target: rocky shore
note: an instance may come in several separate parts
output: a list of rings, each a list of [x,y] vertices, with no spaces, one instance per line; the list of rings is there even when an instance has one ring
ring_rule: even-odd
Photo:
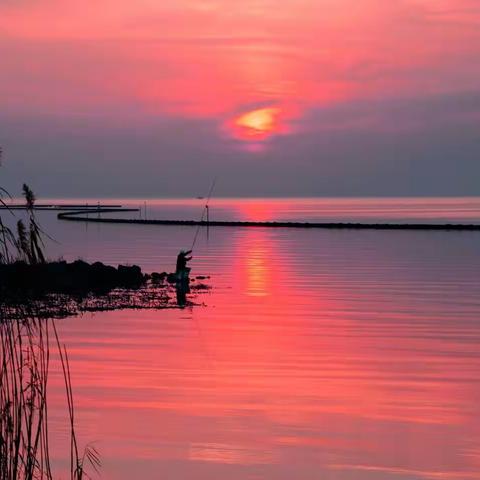
[[[31,265],[20,261],[8,264],[0,264],[0,291],[4,294],[19,292],[26,294],[64,293],[68,294],[95,293],[104,293],[117,288],[137,289],[145,285],[148,280],[158,283],[165,281],[175,282],[173,274],[162,273],[144,274],[139,266],[133,265],[121,265],[115,267],[96,262],[91,264],[81,260],[77,260],[73,262],[57,261]]]

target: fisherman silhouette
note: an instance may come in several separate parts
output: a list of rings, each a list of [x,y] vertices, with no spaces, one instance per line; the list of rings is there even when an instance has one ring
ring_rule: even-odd
[[[176,268],[176,274],[178,279],[183,279],[181,278],[187,277],[190,270],[187,266],[187,264],[192,258],[191,254],[192,250],[185,251],[181,250],[177,257]]]
[[[186,294],[190,292],[189,283],[189,276],[190,268],[186,265],[192,258],[191,254],[192,250],[187,251],[181,250],[177,257],[176,268],[176,286],[177,302],[178,306],[183,307],[187,304]]]
[[[181,282],[177,282],[176,287],[176,295],[177,305],[180,307],[185,307],[187,304],[187,299],[186,294],[190,292],[189,285]]]

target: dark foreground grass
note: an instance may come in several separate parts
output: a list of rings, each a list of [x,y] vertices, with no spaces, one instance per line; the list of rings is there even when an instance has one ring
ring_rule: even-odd
[[[69,479],[80,480],[87,477],[86,470],[87,464],[94,471],[100,467],[100,458],[94,447],[88,446],[79,451],[75,427],[73,394],[67,349],[60,342],[54,319],[42,317],[39,313],[40,305],[33,301],[11,307],[0,303],[0,480],[39,479],[49,480],[56,478],[50,462],[47,391],[52,344],[57,351],[61,362],[68,408],[68,416],[70,436],[70,468]]]

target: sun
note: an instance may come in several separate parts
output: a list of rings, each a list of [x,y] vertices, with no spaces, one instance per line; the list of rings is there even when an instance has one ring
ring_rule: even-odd
[[[276,107],[268,107],[264,108],[258,109],[242,114],[233,120],[233,130],[236,137],[245,140],[252,140],[254,141],[263,140],[276,133],[280,133],[282,129],[281,124],[281,109]]]
[[[251,134],[261,134],[267,132],[275,131],[276,121],[281,109],[275,108],[263,108],[246,113],[237,118],[236,123],[239,126],[251,130]]]

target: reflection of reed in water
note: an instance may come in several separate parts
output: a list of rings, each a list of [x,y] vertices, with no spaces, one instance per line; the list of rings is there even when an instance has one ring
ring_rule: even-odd
[[[95,447],[88,446],[80,453],[76,437],[73,396],[67,350],[60,342],[54,320],[86,311],[96,311],[132,308],[168,308],[174,305],[168,291],[173,289],[162,275],[158,275],[147,286],[139,268],[120,266],[116,274],[135,271],[142,281],[126,282],[130,288],[120,288],[117,281],[94,293],[86,275],[87,284],[82,283],[82,276],[67,275],[66,284],[73,283],[73,292],[64,287],[59,289],[55,282],[50,286],[47,278],[58,280],[59,272],[55,271],[53,276],[48,277],[48,268],[56,265],[45,261],[43,250],[42,230],[35,218],[35,195],[25,184],[23,189],[29,218],[29,228],[19,219],[16,235],[0,221],[0,267],[3,267],[0,285],[0,480],[41,479],[52,480],[54,476],[50,460],[48,424],[47,387],[50,357],[50,339],[57,348],[65,384],[70,432],[70,480],[81,480],[85,477],[90,478],[84,471],[87,464],[97,472],[101,463]],[[17,286],[5,273],[12,269],[21,271],[17,276],[20,282]],[[73,262],[84,269],[96,268],[104,271],[112,268],[99,264],[89,265]],[[0,207],[8,208],[2,199],[3,191],[0,187]],[[31,274],[36,271],[38,278],[32,279]],[[185,306],[188,301],[184,298],[181,306]]]
[[[80,480],[86,476],[85,467],[88,463],[94,470],[98,470],[100,463],[98,453],[93,446],[88,446],[80,453],[75,432],[74,408],[68,356],[65,346],[61,345],[53,319],[42,319],[35,313],[39,306],[32,302],[20,307],[8,307],[0,303],[0,480],[35,479],[54,479],[50,458],[48,426],[47,388],[50,354],[50,339],[56,345],[61,362],[66,391],[70,428],[70,480]]]
[[[150,308],[157,309],[174,307],[173,300],[167,292],[174,287],[164,285],[152,285],[136,290],[116,289],[103,295],[72,296],[57,294],[45,295],[35,299],[8,297],[4,291],[0,303],[0,480],[37,479],[50,480],[54,478],[50,461],[48,426],[47,385],[49,370],[50,344],[55,346],[59,356],[65,385],[70,427],[70,480],[80,480],[85,477],[85,466],[90,465],[96,472],[100,466],[99,454],[94,447],[88,446],[80,453],[75,432],[74,407],[68,355],[65,346],[60,343],[54,320],[86,311],[112,310],[129,308],[140,309]],[[194,287],[198,290],[209,289],[206,285],[200,283]],[[181,305],[191,304],[186,301]]]

